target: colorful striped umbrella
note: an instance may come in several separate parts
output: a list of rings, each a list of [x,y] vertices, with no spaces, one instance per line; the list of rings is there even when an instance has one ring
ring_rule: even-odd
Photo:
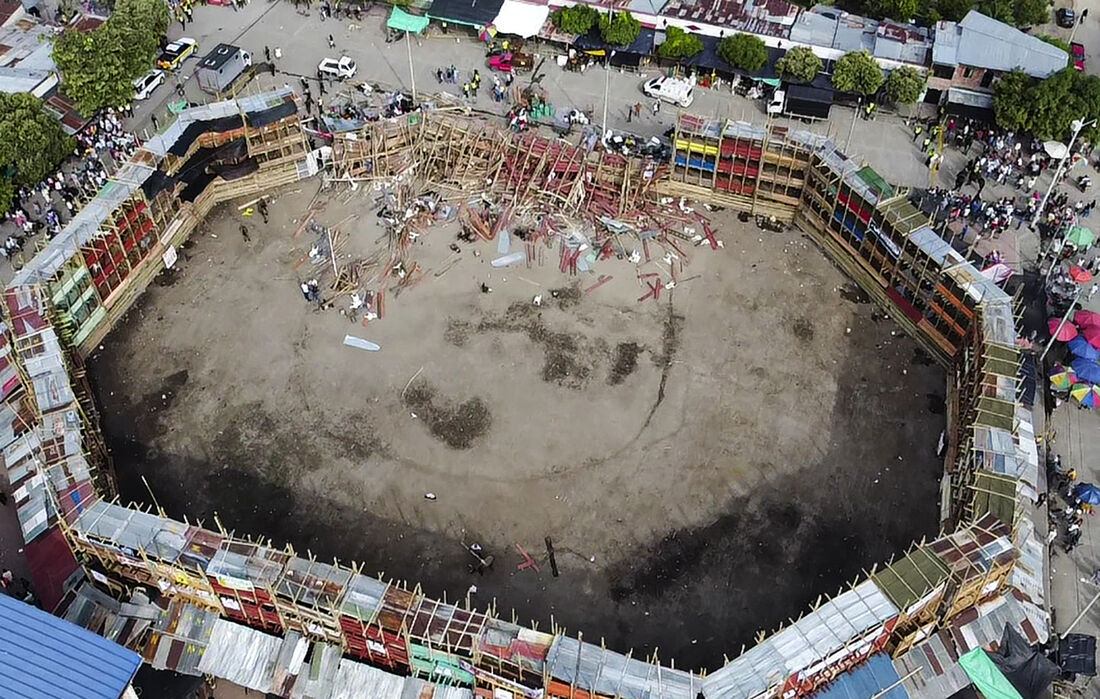
[[[1077,384],[1070,389],[1070,395],[1084,407],[1093,408],[1100,406],[1100,388],[1092,384]]]
[[[1076,381],[1076,375],[1072,368],[1056,364],[1053,368],[1049,378],[1051,386],[1057,390],[1068,390]]]
[[[1078,331],[1076,326],[1070,322],[1062,323],[1062,318],[1051,318],[1048,322],[1049,331],[1056,340],[1062,342],[1067,342],[1078,336]]]

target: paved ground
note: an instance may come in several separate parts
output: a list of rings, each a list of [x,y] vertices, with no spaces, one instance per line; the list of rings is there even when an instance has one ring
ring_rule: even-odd
[[[195,10],[196,21],[182,30],[177,22],[169,30],[170,36],[188,35],[199,40],[202,53],[218,42],[237,43],[262,59],[264,47],[281,48],[283,58],[277,61],[277,84],[301,75],[314,76],[320,58],[342,54],[352,56],[360,66],[359,79],[411,89],[409,47],[404,39],[387,45],[382,31],[386,15],[382,7],[373,8],[359,26],[347,21],[319,21],[315,12],[308,18],[295,13],[293,6],[284,2],[271,3],[255,1],[236,14],[228,7],[200,7]],[[638,88],[644,80],[657,74],[655,67],[639,73],[612,71],[609,77],[601,68],[591,68],[582,74],[564,71],[548,59],[544,69],[547,76],[543,82],[554,105],[590,109],[597,124],[602,121],[606,85],[609,127],[628,129],[648,135],[661,133],[674,123],[676,111],[666,105],[656,119],[650,114],[629,125],[626,120],[626,107],[639,101],[649,104]],[[927,170],[915,159],[897,157],[898,153],[910,153],[906,145],[907,131],[899,119],[881,118],[871,122],[857,122],[852,140],[858,151],[893,183],[920,185],[927,184]],[[435,92],[448,86],[457,96],[462,85],[440,86],[435,77],[435,68],[455,64],[467,78],[475,67],[488,79],[482,43],[470,36],[453,33],[447,36],[434,33],[420,39],[413,37],[412,62],[417,90]],[[738,97],[727,89],[699,90],[690,113],[756,121],[764,120],[763,103]],[[854,110],[835,107],[831,120],[807,128],[832,134],[839,143],[847,144]],[[162,87],[138,112],[137,126],[145,128],[150,108],[163,113],[165,103],[176,94],[168,87]],[[190,60],[182,70],[190,99],[198,100],[204,97],[191,77],[196,62]],[[507,109],[492,101],[489,89],[483,89],[476,103],[479,108],[503,112]],[[338,50],[329,50],[327,36],[333,34]]]

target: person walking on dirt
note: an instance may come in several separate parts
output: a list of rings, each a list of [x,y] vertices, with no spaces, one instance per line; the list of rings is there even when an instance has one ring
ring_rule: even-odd
[[[246,225],[241,223],[240,227],[240,231],[245,242],[247,243],[251,242],[250,234]]]
[[[336,44],[335,43],[334,37],[331,33],[328,37],[328,41],[330,49],[335,49]]]
[[[265,199],[260,199],[258,205],[258,209],[262,217],[264,223],[267,224],[269,223],[269,218],[268,207]]]

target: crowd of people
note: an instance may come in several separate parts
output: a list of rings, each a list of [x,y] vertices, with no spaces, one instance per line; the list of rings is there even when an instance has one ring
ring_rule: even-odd
[[[11,208],[5,217],[14,227],[0,247],[0,255],[10,257],[21,251],[28,239],[42,232],[50,239],[60,232],[65,224],[92,198],[106,182],[114,167],[128,159],[139,145],[136,136],[125,129],[120,114],[111,108],[90,121],[76,136],[77,147],[71,159],[61,165],[58,171],[35,186],[19,188]]]
[[[930,164],[941,160],[943,154],[936,150],[941,145],[957,149],[969,159],[955,175],[953,187],[932,189],[929,193],[936,204],[935,216],[956,224],[964,238],[975,235],[994,238],[1010,227],[1018,229],[1034,220],[1042,241],[1049,242],[1081,217],[1088,217],[1095,205],[1095,201],[1073,201],[1068,192],[1057,189],[1065,180],[1072,168],[1065,168],[1051,195],[1044,204],[1044,192],[1037,183],[1044,172],[1057,166],[1057,160],[1048,155],[1041,141],[969,119],[948,118],[944,123],[918,122],[914,128],[914,142],[922,141],[921,146]],[[1000,189],[999,196],[982,198],[987,187]],[[1003,187],[1011,187],[1011,192],[1003,194]]]

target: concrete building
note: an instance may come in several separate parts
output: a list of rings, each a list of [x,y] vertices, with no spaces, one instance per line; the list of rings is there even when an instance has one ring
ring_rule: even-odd
[[[52,41],[54,30],[28,17],[24,17],[10,24],[4,24],[0,31],[0,92],[9,93],[29,92],[41,98],[50,92],[58,83],[57,69],[52,57]],[[18,11],[22,13],[22,5]]]
[[[849,13],[830,6],[820,5],[800,13],[790,30],[789,37],[792,44],[811,47],[818,56],[826,60],[836,60],[848,52],[865,50],[872,54],[886,70],[903,65],[926,66],[932,45],[928,30],[890,20],[880,22]]]
[[[1000,74],[1019,68],[1033,77],[1043,79],[1066,67],[1069,55],[1063,50],[976,11],[970,11],[960,23],[941,21],[935,27],[928,101],[943,101],[974,106],[990,106],[993,83]]]

